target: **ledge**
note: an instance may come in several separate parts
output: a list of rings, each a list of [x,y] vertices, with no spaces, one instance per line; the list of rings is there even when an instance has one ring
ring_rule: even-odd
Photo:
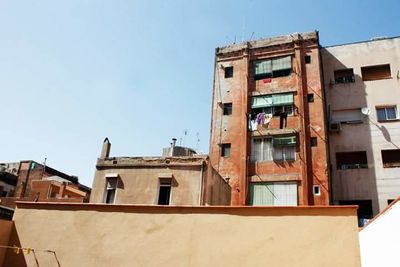
[[[285,128],[281,129],[265,129],[253,131],[251,132],[251,136],[269,136],[280,135],[291,134],[295,134],[299,132],[300,130],[296,128]]]

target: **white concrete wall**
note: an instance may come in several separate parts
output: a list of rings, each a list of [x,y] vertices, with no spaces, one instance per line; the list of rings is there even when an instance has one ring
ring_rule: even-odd
[[[378,217],[363,229],[359,232],[360,247],[362,267],[377,266],[399,266],[400,262],[399,250],[400,236],[400,201],[395,202],[388,210]]]
[[[371,111],[369,119],[365,117],[363,124],[343,125],[340,133],[330,133],[330,153],[332,165],[333,185],[333,200],[353,200],[372,199],[374,215],[387,206],[387,200],[397,198],[400,194],[400,168],[382,168],[381,149],[400,149],[400,121],[382,123],[378,123],[375,107],[379,105],[397,105],[397,111],[400,112],[400,78],[398,73],[400,69],[400,38],[388,39],[329,47],[322,50],[326,94],[328,107],[332,111],[337,111],[351,109],[359,109],[367,106]],[[347,152],[350,151],[367,151],[369,169],[351,170],[336,170],[336,161],[335,156],[336,152]],[[369,81],[362,81],[361,72],[362,66],[390,64],[392,78],[388,79]],[[355,77],[355,83],[339,84],[333,84],[335,69],[353,68]]]

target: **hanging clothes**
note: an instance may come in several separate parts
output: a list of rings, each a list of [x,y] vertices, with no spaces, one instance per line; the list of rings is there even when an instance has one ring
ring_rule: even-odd
[[[256,121],[258,125],[260,125],[264,124],[265,119],[265,115],[266,115],[263,111],[261,114],[260,112],[257,116]]]
[[[270,114],[266,114],[263,125],[265,128],[268,128],[270,122],[272,118],[272,115]]]

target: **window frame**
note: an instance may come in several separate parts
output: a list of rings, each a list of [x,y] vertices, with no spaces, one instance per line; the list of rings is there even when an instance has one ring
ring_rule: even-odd
[[[110,176],[106,176],[104,196],[103,197],[103,203],[108,204],[115,204],[117,193],[118,184],[119,180],[119,177]],[[111,180],[115,180],[115,186],[109,186],[110,183],[111,185]],[[109,202],[109,196],[112,194],[109,192],[113,192],[112,197],[112,201]]]
[[[158,188],[157,201],[157,205],[160,205],[167,206],[171,205],[172,195],[172,179],[159,179]],[[161,197],[162,189],[165,190],[163,189],[167,188],[169,189],[167,195],[168,193],[168,197],[165,199],[167,200],[166,203],[160,203],[162,199],[159,197]]]
[[[232,66],[227,66],[225,67],[224,68],[224,77],[225,79],[232,78],[233,78],[234,72],[234,67]]]
[[[296,155],[297,137],[294,135],[290,136],[277,136],[273,137],[267,136],[263,136],[255,137],[251,138],[251,147],[250,160],[252,163],[263,162],[292,162],[296,161]],[[288,137],[290,138],[295,137],[296,143],[292,144],[288,144],[280,145],[274,143],[274,139],[279,138],[283,138]],[[259,155],[254,156],[255,145],[254,144],[255,140],[261,140],[261,146],[260,150]],[[266,154],[271,156],[271,159],[264,158],[265,153],[264,152],[264,147],[267,146],[265,140],[269,140],[267,141],[271,143],[268,145],[270,152]],[[280,158],[276,158],[276,153],[281,153],[282,157]],[[287,156],[293,154],[293,158],[287,158]],[[295,151],[285,151],[289,148]],[[257,157],[260,156],[262,157]]]
[[[252,63],[253,67],[253,78],[255,81],[260,80],[267,78],[274,78],[285,77],[291,75],[293,71],[293,65],[292,58],[291,54],[286,56],[278,57],[254,60]],[[290,68],[283,69],[273,70],[274,62],[278,62],[278,60],[284,59],[290,57]],[[261,63],[262,63],[264,62],[268,65],[270,65],[269,70],[270,68],[270,72],[265,72],[256,74],[256,64]]]
[[[221,157],[228,158],[230,157],[231,153],[231,143],[222,143],[221,146]],[[225,152],[228,151],[228,153]]]
[[[385,155],[384,157],[384,152],[390,153],[388,152],[393,151],[398,151],[396,152],[400,154],[400,149],[383,149],[381,150],[381,154],[382,164],[383,168],[399,168],[400,166],[400,160],[398,161],[390,161],[384,162],[384,158],[388,157],[390,155]]]
[[[232,103],[223,103],[223,114],[224,116],[228,116],[232,115],[233,110],[233,106]]]
[[[334,78],[335,84],[339,84],[354,83],[355,81],[354,69],[352,68],[348,68],[344,69],[340,69],[334,70]],[[345,73],[346,71],[350,72],[351,70],[351,75]]]
[[[375,107],[376,113],[376,117],[378,122],[383,122],[398,121],[399,119],[399,117],[397,109],[397,105],[390,105],[386,106],[379,106]],[[387,110],[393,108],[395,113],[395,115],[396,117],[392,119],[388,119],[388,114]],[[378,114],[378,110],[384,110],[385,114],[385,119],[380,119]]]
[[[362,66],[361,68],[361,72],[362,80],[365,81],[371,81],[388,79],[392,79],[391,72],[390,64],[380,64],[378,65]],[[372,75],[374,77],[365,77],[372,74],[370,73],[367,74],[366,72],[370,72],[371,70],[375,68],[376,69],[385,67],[386,65],[388,68],[388,72],[389,76],[385,76],[379,77],[377,78]]]
[[[367,151],[346,151],[342,152],[336,152],[335,156],[336,164],[336,169],[339,170],[359,169],[367,169],[369,168],[368,163],[368,158]],[[338,158],[338,154],[347,154],[347,156],[350,154],[355,154],[358,153],[365,153],[365,163],[345,163],[339,164]]]

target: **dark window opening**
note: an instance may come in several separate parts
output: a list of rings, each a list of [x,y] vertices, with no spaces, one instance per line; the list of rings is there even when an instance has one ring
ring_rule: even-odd
[[[160,179],[159,194],[158,201],[158,205],[168,205],[170,204],[171,186],[171,181],[161,181]]]
[[[369,81],[373,80],[386,79],[391,78],[390,64],[386,64],[384,65],[379,65],[373,66],[361,67],[362,77],[363,81]]]
[[[223,115],[231,115],[232,113],[232,103],[227,103],[223,104]]]
[[[368,220],[373,218],[372,200],[341,200],[343,201],[339,201],[339,205],[358,205],[358,209],[357,210],[359,227],[361,227],[365,225],[368,221]]]
[[[111,204],[115,202],[115,198],[117,185],[117,178],[106,178],[106,190],[105,195],[106,193],[105,199],[105,203]]]
[[[393,120],[397,120],[398,118],[397,114],[397,110],[396,106],[390,106],[386,107],[378,107],[376,108],[377,116],[378,121],[380,122]]]
[[[2,191],[1,193],[1,197],[6,197],[7,195],[7,191]]]
[[[389,205],[396,199],[388,199],[387,202],[388,206]]]
[[[224,68],[224,72],[225,76],[223,77],[228,78],[234,77],[233,76],[233,68],[231,65],[230,67],[226,67]]]
[[[317,145],[317,137],[311,137],[310,141],[311,145],[311,147],[316,147]]]
[[[368,168],[367,155],[366,151],[359,151],[357,152],[342,152],[336,153],[336,159],[337,169],[345,170],[348,169],[353,169]]]
[[[313,191],[314,195],[320,195],[320,186],[318,185],[314,185],[313,187]]]
[[[314,102],[314,94],[312,93],[307,95],[307,99],[309,103]]]
[[[305,64],[310,64],[311,62],[311,56],[307,55],[305,57]]]
[[[382,157],[383,167],[386,168],[391,168],[400,167],[400,149],[395,149],[393,150],[383,150],[381,151]]]
[[[334,72],[335,83],[354,83],[355,81],[354,73],[352,68],[348,69],[344,69],[336,70]]]
[[[221,156],[224,157],[228,157],[230,156],[231,144],[222,144],[221,147]]]

